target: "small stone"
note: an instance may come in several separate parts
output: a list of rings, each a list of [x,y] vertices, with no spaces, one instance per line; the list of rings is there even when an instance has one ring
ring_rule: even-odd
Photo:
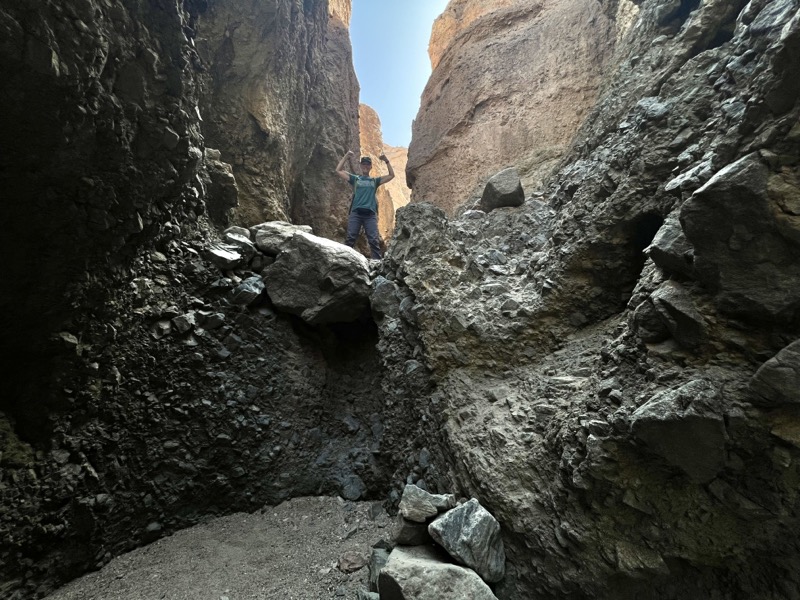
[[[368,559],[363,555],[354,551],[348,551],[338,558],[338,569],[344,573],[352,573],[359,570],[368,564]]]

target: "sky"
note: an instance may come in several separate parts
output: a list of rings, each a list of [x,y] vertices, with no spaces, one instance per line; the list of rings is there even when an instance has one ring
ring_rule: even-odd
[[[449,0],[353,0],[350,33],[356,73],[361,87],[360,102],[368,105],[375,109],[381,119],[383,139],[387,145],[407,147],[410,142],[412,121],[416,116],[420,103],[420,98],[431,71],[427,49],[433,22],[445,9]]]

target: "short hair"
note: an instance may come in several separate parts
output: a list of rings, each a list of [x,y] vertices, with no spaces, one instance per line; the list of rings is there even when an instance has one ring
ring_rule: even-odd
[[[363,164],[372,164],[372,159],[368,156],[364,156],[360,159],[360,163]]]

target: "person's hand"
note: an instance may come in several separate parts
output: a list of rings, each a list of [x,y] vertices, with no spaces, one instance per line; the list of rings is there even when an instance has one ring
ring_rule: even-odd
[[[347,157],[354,155],[354,152],[352,150],[348,150],[346,154],[344,155]]]
[[[389,159],[388,158],[385,154],[381,154],[379,157],[380,160],[388,164],[389,163]]]

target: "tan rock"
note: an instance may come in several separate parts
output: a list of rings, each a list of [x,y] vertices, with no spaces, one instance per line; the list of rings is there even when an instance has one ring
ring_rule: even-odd
[[[413,189],[412,201],[432,201],[452,215],[460,205],[477,200],[488,177],[509,166],[517,167],[525,189],[532,192],[562,156],[589,108],[594,104],[604,70],[611,57],[619,34],[616,14],[606,14],[601,4],[591,0],[546,0],[534,4],[526,0],[453,0],[434,26],[429,49],[434,70],[422,96],[422,104],[414,125],[407,170],[408,182]],[[630,2],[623,0],[619,7],[629,8]],[[624,23],[633,22],[628,10]]]

